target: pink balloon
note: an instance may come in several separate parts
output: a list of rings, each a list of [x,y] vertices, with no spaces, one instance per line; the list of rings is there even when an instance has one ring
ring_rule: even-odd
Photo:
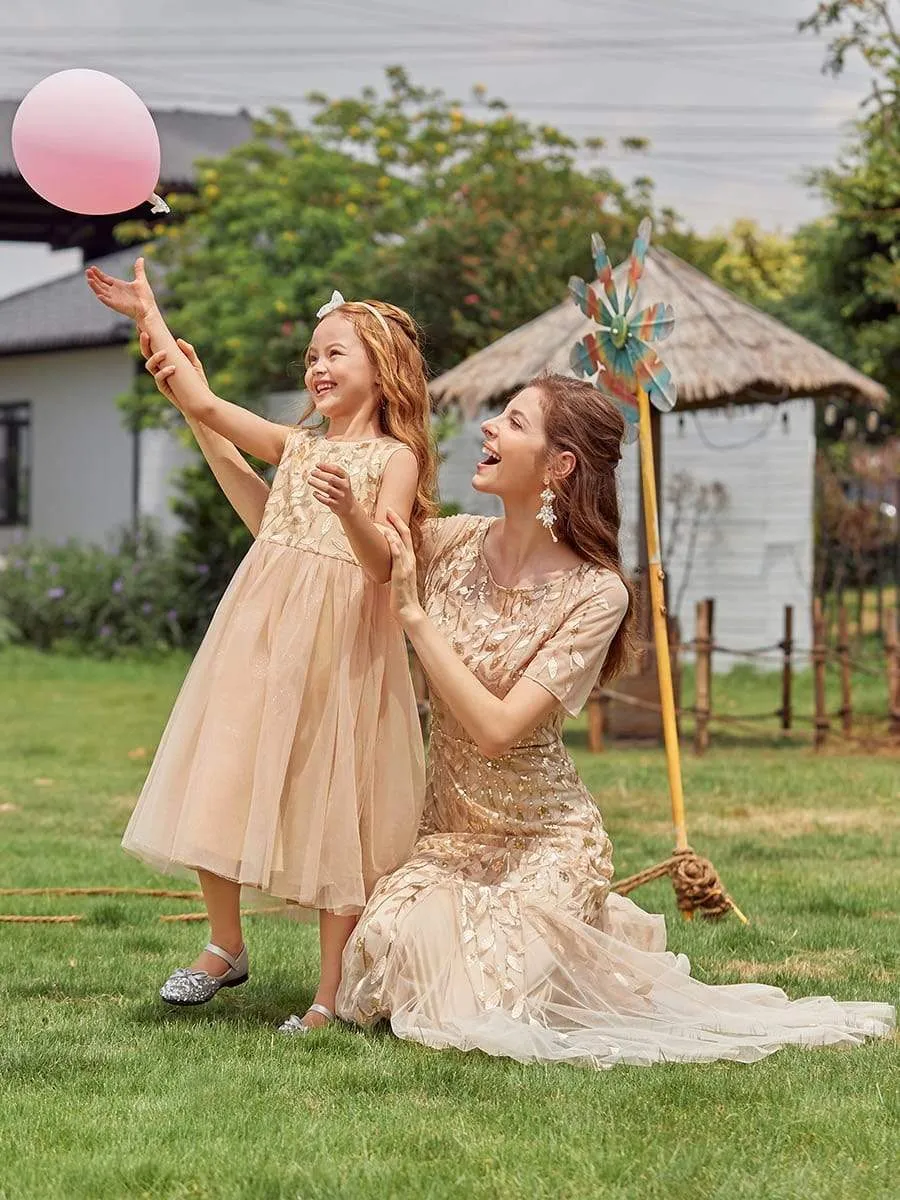
[[[15,162],[30,188],[58,207],[77,213],[99,215],[125,212],[148,200],[158,181],[160,168],[160,145],[153,119],[138,95],[123,82],[105,73],[87,69],[70,69],[48,76],[29,91],[18,108],[12,127],[12,145]]]

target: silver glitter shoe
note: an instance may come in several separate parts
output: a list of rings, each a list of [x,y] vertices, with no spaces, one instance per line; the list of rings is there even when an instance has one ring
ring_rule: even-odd
[[[162,1000],[172,1005],[187,1006],[201,1005],[211,1000],[222,987],[237,987],[249,979],[249,963],[246,945],[236,957],[212,943],[207,943],[205,950],[223,959],[230,967],[222,976],[211,976],[208,972],[193,968],[178,968],[170,976],[158,993]]]
[[[301,1017],[291,1014],[278,1028],[278,1032],[287,1035],[306,1034],[320,1027],[307,1026]],[[307,1012],[314,1012],[327,1018],[328,1025],[335,1020],[335,1014],[325,1006],[314,1003],[308,1007]]]

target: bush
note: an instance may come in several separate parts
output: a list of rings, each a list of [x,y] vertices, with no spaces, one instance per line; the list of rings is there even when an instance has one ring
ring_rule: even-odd
[[[0,561],[0,643],[14,639],[42,649],[110,657],[123,654],[162,652],[187,643],[185,629],[194,627],[191,586],[185,582],[172,547],[149,524],[136,533],[124,532],[110,550],[69,540],[65,545],[31,540],[13,546]],[[201,584],[203,575],[197,574],[195,587]]]

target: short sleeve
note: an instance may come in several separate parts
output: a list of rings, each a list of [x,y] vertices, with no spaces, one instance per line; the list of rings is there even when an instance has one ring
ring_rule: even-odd
[[[576,602],[561,624],[538,649],[522,675],[538,683],[558,699],[568,714],[574,717],[582,709],[599,677],[611,643],[627,611],[629,591],[615,573],[607,573],[599,582],[597,591]]]
[[[460,537],[469,531],[473,524],[485,519],[465,514],[458,514],[453,516],[430,518],[425,520],[422,525],[421,541],[417,551],[417,562],[419,575],[422,579],[435,559],[458,541]]]

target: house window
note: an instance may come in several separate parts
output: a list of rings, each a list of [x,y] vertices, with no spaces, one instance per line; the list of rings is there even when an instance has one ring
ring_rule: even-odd
[[[30,402],[0,403],[0,526],[27,525],[29,519],[31,444],[31,407]]]

